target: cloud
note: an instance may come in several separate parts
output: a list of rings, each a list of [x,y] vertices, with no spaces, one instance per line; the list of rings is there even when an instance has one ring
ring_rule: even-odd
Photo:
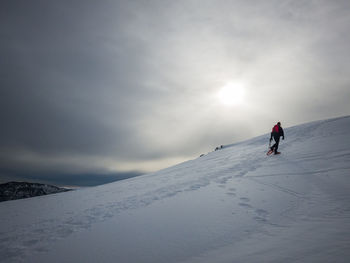
[[[0,12],[0,66],[1,78],[0,117],[2,121],[0,132],[1,169],[10,169],[19,173],[41,171],[54,174],[87,174],[91,171],[102,174],[144,170],[151,171],[197,156],[221,144],[227,144],[267,132],[277,119],[288,125],[311,120],[349,114],[349,55],[347,50],[350,40],[347,32],[350,22],[347,14],[350,8],[348,1],[184,1],[111,1],[57,2],[36,0],[29,2],[5,1]],[[217,92],[228,82],[242,82],[246,90],[246,103],[240,107],[223,107],[217,100]]]

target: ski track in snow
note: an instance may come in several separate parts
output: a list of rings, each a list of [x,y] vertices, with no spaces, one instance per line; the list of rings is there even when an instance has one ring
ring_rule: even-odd
[[[256,165],[251,167],[247,166],[247,160],[240,163],[230,168],[223,172],[224,175],[214,174],[192,181],[186,181],[182,183],[158,188],[148,192],[134,196],[128,197],[120,201],[103,204],[95,204],[92,208],[88,208],[78,212],[71,211],[67,213],[60,219],[51,218],[37,222],[31,225],[25,225],[20,228],[16,225],[16,235],[14,236],[12,231],[1,233],[0,243],[7,243],[8,247],[1,247],[0,254],[5,258],[10,258],[14,259],[25,258],[27,251],[46,252],[45,245],[54,242],[59,239],[63,239],[72,234],[73,232],[87,229],[94,223],[103,221],[112,217],[124,210],[133,209],[149,205],[154,201],[167,199],[182,192],[197,190],[208,185],[213,182],[224,188],[228,181],[234,177],[243,176],[249,171],[256,169]],[[241,198],[243,202],[239,205],[252,208],[247,202],[247,198]],[[200,174],[205,173],[205,169],[198,169],[195,173]],[[179,173],[174,177],[184,177],[184,175]],[[141,189],[136,188],[135,193]],[[168,184],[169,180],[163,180]],[[242,169],[245,167],[249,167],[249,169]],[[236,175],[229,175],[234,172]],[[264,159],[260,157],[260,162]]]
[[[176,257],[184,248],[178,243],[172,247],[171,242],[176,242],[170,236],[164,237],[170,244],[163,249],[169,253],[167,262],[232,262],[232,258],[243,260],[237,262],[256,262],[259,257],[268,255],[269,242],[275,242],[274,236],[282,235],[281,244],[288,245],[287,240],[298,239],[294,235],[303,228],[310,238],[311,223],[326,227],[328,235],[339,238],[338,245],[342,255],[349,255],[350,239],[343,237],[350,232],[342,228],[338,230],[328,229],[329,225],[338,222],[350,225],[349,187],[350,155],[350,117],[335,119],[311,123],[285,129],[287,139],[281,142],[282,155],[266,157],[265,152],[268,135],[260,136],[251,140],[228,146],[221,150],[187,162],[150,174],[102,186],[43,197],[5,202],[0,204],[1,213],[0,222],[0,262],[36,262],[36,258],[54,253],[53,248],[62,241],[93,231],[97,226],[117,219],[132,211],[147,211],[146,207],[165,206],[175,200],[189,197],[188,202],[198,194],[203,194],[207,203],[211,199],[222,202],[223,207],[230,212],[214,220],[220,220],[224,230],[211,230],[215,224],[209,221],[203,227],[212,232],[214,242],[209,239],[198,240],[202,247],[197,247],[194,241],[190,244],[195,252],[183,252],[182,256]],[[252,251],[246,250],[235,255],[225,250],[226,245],[232,251],[237,251],[241,244],[252,244],[254,238],[268,241],[259,249],[256,244]],[[306,251],[297,245],[293,247],[306,258],[317,258],[322,251],[317,244],[313,245]],[[153,254],[149,260],[146,256],[141,257],[143,262],[164,262],[164,255]],[[299,262],[295,255],[288,255],[283,262]],[[293,233],[288,230],[300,225]],[[277,259],[268,262],[282,262]],[[337,130],[332,129],[333,125],[337,125]],[[221,249],[225,255],[219,256]],[[332,262],[344,262],[339,259]],[[187,214],[181,214],[185,219]],[[174,223],[174,228],[180,227]],[[320,238],[326,238],[319,233]],[[346,234],[340,235],[341,230]]]

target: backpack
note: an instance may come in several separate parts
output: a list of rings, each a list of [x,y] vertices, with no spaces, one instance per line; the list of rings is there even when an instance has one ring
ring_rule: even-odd
[[[279,133],[279,129],[278,125],[275,125],[272,130],[273,133]]]

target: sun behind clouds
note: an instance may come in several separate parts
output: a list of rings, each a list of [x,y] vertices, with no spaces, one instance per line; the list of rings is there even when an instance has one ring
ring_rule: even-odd
[[[217,95],[220,102],[222,104],[226,106],[233,106],[240,105],[244,104],[245,100],[245,88],[243,84],[239,83],[228,82],[228,83],[223,86],[220,90]]]

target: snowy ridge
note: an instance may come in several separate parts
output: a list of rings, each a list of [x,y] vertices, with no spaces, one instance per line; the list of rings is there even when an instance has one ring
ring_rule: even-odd
[[[265,155],[269,135],[263,135],[225,148],[196,159],[154,173],[101,186],[54,195],[0,203],[0,260],[7,262],[196,262],[347,262],[350,252],[350,116],[299,125],[285,129],[286,139],[280,144],[281,155],[269,157]]]

